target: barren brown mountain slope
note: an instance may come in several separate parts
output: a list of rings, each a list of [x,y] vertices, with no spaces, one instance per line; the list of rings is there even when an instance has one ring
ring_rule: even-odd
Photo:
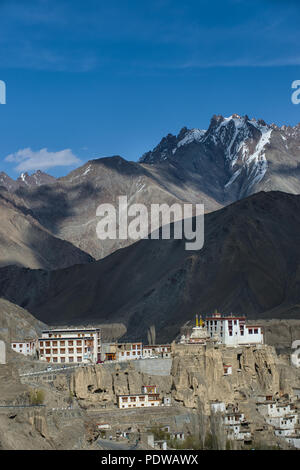
[[[0,198],[0,265],[3,266],[12,264],[34,268],[52,269],[65,267],[79,263],[83,263],[92,261],[92,257],[71,244],[54,236],[37,221],[24,201],[15,195],[1,189]]]
[[[185,251],[185,240],[144,240],[116,252],[100,261],[49,272],[8,267],[0,269],[0,295],[26,308],[38,318],[49,324],[90,322],[105,323],[121,322],[126,325],[128,338],[146,338],[147,330],[153,323],[156,327],[158,341],[171,340],[185,322],[194,318],[195,312],[208,313],[218,307],[223,313],[236,312],[245,314],[252,318],[300,318],[300,270],[300,236],[298,232],[300,221],[300,197],[278,192],[257,194],[233,204],[219,211],[205,215],[205,243],[202,251]]]
[[[107,203],[113,204],[118,213],[118,196],[127,196],[129,205],[143,203],[148,209],[151,204],[169,204],[189,202],[204,202],[206,211],[216,210],[222,206],[212,198],[201,192],[195,183],[191,183],[183,170],[180,174],[171,164],[160,168],[153,168],[133,162],[129,162],[118,156],[89,161],[81,167],[69,173],[66,177],[60,178],[50,185],[45,185],[30,187],[20,187],[16,192],[26,203],[33,213],[35,218],[54,235],[68,241],[97,259],[102,258],[120,248],[131,244],[133,240],[99,240],[96,231],[96,227],[101,218],[96,215],[97,208],[100,204]]]

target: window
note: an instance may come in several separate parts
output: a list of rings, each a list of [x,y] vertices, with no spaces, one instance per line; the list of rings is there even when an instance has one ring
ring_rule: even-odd
[[[51,352],[50,351],[50,349],[46,349],[46,353],[48,356]]]
[[[81,340],[77,340],[76,343],[78,345],[82,345],[82,341]]]
[[[57,357],[53,357],[53,362],[58,362],[58,358]]]
[[[73,357],[69,357],[69,362],[74,362],[74,358]]]
[[[58,352],[58,350],[57,349],[53,349],[53,354],[57,354]]]
[[[82,362],[82,357],[80,356],[77,357],[77,362]]]
[[[73,354],[74,352],[74,348],[69,348],[69,353]]]
[[[254,334],[258,334],[258,329],[254,329]]]
[[[65,354],[65,350],[63,347],[60,351],[61,354]]]
[[[73,346],[73,341],[70,341],[69,339],[68,344],[69,346]]]
[[[65,358],[63,356],[61,359],[61,363],[65,363]]]
[[[60,344],[60,346],[65,346],[65,341],[61,341]]]

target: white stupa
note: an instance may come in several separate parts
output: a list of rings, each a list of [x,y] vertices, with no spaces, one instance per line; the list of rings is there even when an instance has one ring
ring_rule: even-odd
[[[182,344],[205,344],[206,342],[209,339],[209,335],[205,324],[200,315],[200,319],[198,319],[198,315],[196,315],[196,326],[193,327],[192,332],[189,336],[182,335],[180,342]]]

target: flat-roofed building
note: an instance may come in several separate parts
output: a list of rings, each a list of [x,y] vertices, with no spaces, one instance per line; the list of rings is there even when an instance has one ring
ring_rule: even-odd
[[[123,409],[132,408],[155,407],[160,406],[161,402],[160,395],[156,386],[155,385],[151,386],[143,386],[140,394],[118,395],[117,400],[118,398],[118,407]]]
[[[143,358],[159,357],[166,358],[170,358],[171,356],[171,346],[170,344],[167,344],[163,345],[149,345],[143,346]]]
[[[258,325],[246,325],[246,317],[231,315],[226,316],[219,313],[215,313],[206,318],[206,325],[209,336],[213,339],[228,346],[234,346],[258,344],[263,344],[263,336],[262,327]]]
[[[136,342],[134,343],[117,343],[116,346],[116,360],[119,361],[125,361],[138,359],[142,358],[143,351],[143,347],[141,342]]]
[[[18,353],[20,353],[26,356],[31,356],[35,355],[37,348],[37,340],[35,339],[25,339],[25,340],[20,342],[20,341],[11,342],[11,346],[12,350]]]
[[[42,336],[38,341],[39,345],[39,355],[40,359],[53,363],[95,363],[101,360],[101,332],[99,328],[62,328],[43,331]]]

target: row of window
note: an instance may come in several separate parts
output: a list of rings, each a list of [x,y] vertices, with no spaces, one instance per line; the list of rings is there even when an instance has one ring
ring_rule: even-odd
[[[67,344],[70,346],[77,345],[79,346],[83,344],[87,344],[90,342],[94,342],[89,340],[84,340],[84,342],[81,340],[75,340],[77,341],[69,340],[67,341],[63,340],[59,341],[59,342],[54,340],[48,341],[41,341],[40,339],[40,347],[43,347],[43,344],[47,346],[45,347],[54,346],[58,346],[58,343],[60,346],[64,346]]]
[[[52,348],[52,354],[74,354],[74,348],[68,348],[67,350],[63,348],[62,348],[59,350],[54,348],[53,350]],[[51,349],[40,349],[40,353],[41,355],[46,354],[48,355],[51,354]],[[78,348],[77,347],[76,352],[80,354],[83,353],[83,348]],[[84,352],[89,352],[89,349],[85,347]]]
[[[136,404],[131,404],[127,405],[128,406],[124,405],[120,406],[123,408],[127,408],[125,407],[129,408],[133,407],[133,408],[137,406]],[[143,402],[140,406],[143,407],[145,406]],[[151,406],[155,406],[155,403],[151,403]]]
[[[82,362],[82,358],[81,356],[77,356],[77,358],[75,358],[71,356],[72,357],[69,357],[67,362],[73,363],[74,362]],[[57,363],[59,362],[64,363],[66,362],[66,358],[62,357],[60,357],[60,361],[58,360],[59,358],[57,357],[52,357],[51,360],[51,362]],[[46,358],[47,362],[50,362],[50,358]]]
[[[48,336],[50,338],[60,338],[63,336],[60,334],[49,333]],[[89,337],[92,335],[89,333],[79,333],[78,332],[77,337]],[[75,336],[75,333],[74,334]],[[66,337],[66,334],[65,335]]]
[[[139,351],[128,351],[126,352],[126,356],[130,356],[132,354],[133,356],[137,355],[141,355],[141,351],[137,350]],[[121,354],[124,358],[125,355],[125,352],[121,352]]]

